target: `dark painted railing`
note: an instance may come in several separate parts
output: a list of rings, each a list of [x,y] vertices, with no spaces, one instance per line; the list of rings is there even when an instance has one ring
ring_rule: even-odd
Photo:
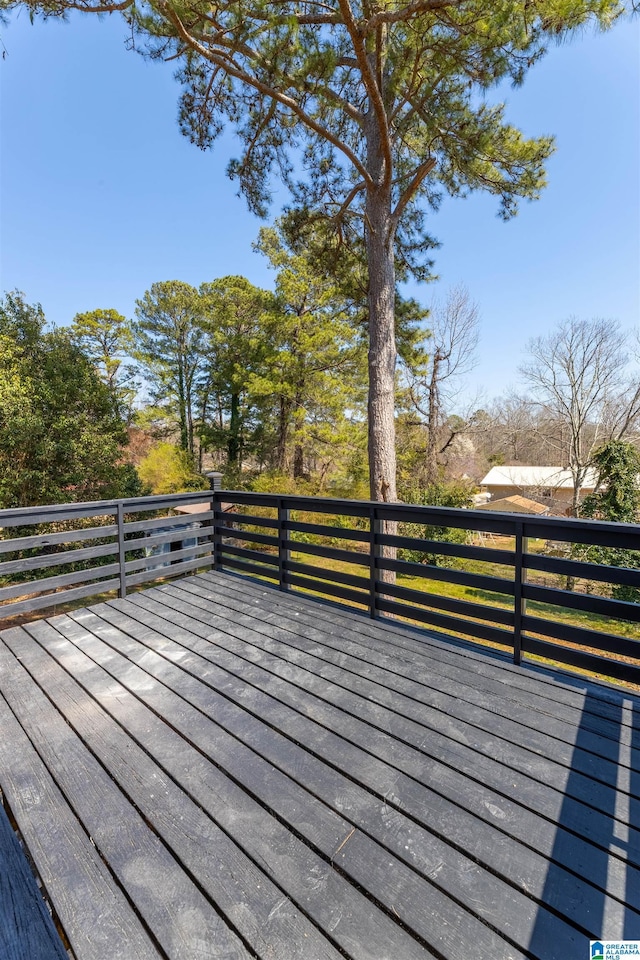
[[[125,596],[129,588],[163,577],[183,574],[212,565],[213,518],[211,491],[201,491],[197,493],[45,506],[0,511],[0,619],[28,613],[87,597],[117,591],[119,596]]]
[[[615,599],[615,592],[640,593],[640,569],[594,562],[587,557],[588,548],[606,548],[624,558],[621,551],[640,551],[640,526],[554,517],[535,517],[473,510],[246,493],[214,493],[215,566],[274,581],[281,590],[299,589],[366,608],[372,617],[388,614],[469,638],[499,645],[510,650],[516,663],[528,654],[629,682],[640,683],[640,605],[632,599]],[[451,530],[466,534],[462,543],[450,536]],[[223,514],[221,505],[233,505],[236,512]]]
[[[367,609],[371,616],[390,615],[463,637],[499,645],[517,661],[533,655],[605,676],[640,684],[640,606],[632,599],[640,587],[640,570],[634,568],[634,551],[640,550],[640,526],[456,509],[225,491],[201,491],[197,493],[0,511],[0,619],[116,591],[121,596],[139,585],[215,566],[272,582],[282,590],[302,590]],[[593,549],[605,548],[627,566],[593,561]]]

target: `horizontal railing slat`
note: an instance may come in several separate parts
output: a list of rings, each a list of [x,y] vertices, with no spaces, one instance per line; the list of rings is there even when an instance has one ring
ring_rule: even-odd
[[[439,628],[493,642],[509,647],[513,647],[513,636],[511,632],[492,627],[486,624],[469,621],[462,618],[452,617],[432,611],[410,605],[386,600],[381,597],[377,600],[378,608],[383,612],[439,627]]]
[[[640,666],[591,653],[573,648],[565,647],[535,638],[527,637],[524,640],[524,650],[531,655],[543,658],[550,661],[562,663],[609,678],[613,678],[629,683],[640,684]]]
[[[385,558],[380,558],[379,567],[400,573],[404,575],[445,582],[505,595],[514,596],[514,583],[505,579],[478,574],[446,567]]]
[[[284,523],[285,530],[315,535],[333,539],[345,539],[354,540],[363,543],[369,543],[370,539],[369,531],[357,530],[353,530],[333,525],[323,525],[316,523],[303,522],[296,520],[289,520]]]
[[[9,561],[0,563],[0,578],[15,573],[24,573],[41,569],[90,560],[117,554],[119,545],[115,541],[107,544],[96,545],[92,547],[83,548]]]
[[[255,564],[246,562],[235,557],[230,557],[225,559],[225,567],[245,573],[260,579],[277,580],[277,571],[272,567],[265,565],[261,567]]]
[[[277,537],[265,534],[226,527],[218,527],[217,531],[221,536],[246,542],[260,543],[277,548],[279,542]]]
[[[207,543],[194,545],[180,550],[172,551],[168,553],[151,554],[142,558],[132,559],[125,562],[124,568],[127,573],[137,570],[144,569],[167,567],[177,565],[180,560],[204,556],[211,554],[211,545]]]
[[[125,553],[129,553],[133,551],[143,549],[149,552],[159,546],[186,541],[195,541],[194,546],[201,540],[205,539],[208,541],[212,533],[212,529],[202,528],[191,530],[171,530],[164,533],[154,533],[141,538],[125,541],[124,545]],[[170,554],[162,554],[166,557]]]
[[[291,560],[287,562],[286,571],[313,577],[325,580],[331,583],[338,583],[360,588],[367,591],[369,587],[369,579],[344,572],[325,568],[315,567],[305,563]]]
[[[4,605],[0,605],[0,619],[7,618],[61,604],[66,604],[73,601],[114,591],[119,587],[119,578],[113,578],[105,581],[92,582],[83,586],[67,588],[58,592],[45,594],[22,601],[18,601]]]
[[[630,638],[602,632],[581,627],[555,620],[549,620],[539,617],[524,615],[523,620],[523,628],[527,634],[540,634],[544,637],[549,637],[602,651],[606,651],[615,655],[624,656],[640,659],[640,641]]]
[[[314,593],[330,597],[333,599],[337,598],[359,606],[366,606],[368,601],[367,593],[349,589],[338,584],[331,584],[309,577],[305,577],[294,574],[287,574],[287,582],[291,585],[296,586]]]
[[[251,526],[261,526],[276,529],[278,528],[278,520],[270,517],[259,517],[247,514],[238,513],[234,513],[230,516],[227,515],[227,523],[231,521],[235,524],[241,524]]]
[[[479,560],[486,562],[502,564],[506,566],[515,566],[515,553],[511,551],[432,540],[384,534],[380,534],[377,539],[381,545],[386,545],[428,553],[465,559]]]
[[[222,549],[224,556],[229,555],[260,562],[268,565],[277,566],[278,562],[277,556],[260,551],[255,551],[245,547],[240,547],[225,543]]]
[[[525,569],[546,572],[576,579],[592,580],[600,582],[616,583],[629,586],[640,587],[640,569],[627,568],[571,559],[527,554],[524,559]]]
[[[523,594],[526,599],[552,605],[609,617],[613,619],[639,622],[640,618],[640,604],[633,602],[599,597],[592,594],[584,594],[542,586],[525,583],[523,587]]]
[[[435,607],[464,617],[488,620],[513,627],[514,619],[513,609],[505,609],[487,604],[474,603],[470,601],[447,597],[421,591],[396,584],[378,583],[378,593],[382,596],[389,596],[408,601],[413,604],[417,603]]]
[[[368,566],[370,561],[368,553],[366,554],[318,544],[310,544],[293,540],[285,540],[285,544],[287,548],[298,553],[302,553],[352,564]]]
[[[0,540],[0,555],[16,551],[35,549],[42,549],[55,545],[94,539],[101,539],[116,536],[118,531],[117,525],[107,525],[109,526],[92,527],[53,533],[45,533],[6,540]]]
[[[206,510],[202,513],[174,516],[166,516],[140,521],[129,521],[124,523],[124,528],[125,536],[135,533],[146,531],[151,531],[165,527],[181,527],[186,530],[190,525],[196,522],[201,523],[208,520],[207,526],[211,526],[211,522],[213,519],[213,511]]]
[[[137,585],[152,581],[172,578],[201,569],[206,569],[212,565],[212,558],[209,556],[204,556],[193,560],[172,564],[164,569],[163,573],[159,574],[155,569],[127,575],[126,580],[128,586]]]
[[[99,578],[114,575],[119,572],[119,563],[113,563],[101,566],[51,577],[47,577],[0,588],[0,603],[15,597],[24,597],[30,594],[39,593],[82,582],[93,581]]]

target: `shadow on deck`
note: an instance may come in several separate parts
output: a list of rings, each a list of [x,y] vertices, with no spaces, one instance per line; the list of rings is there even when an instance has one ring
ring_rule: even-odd
[[[640,938],[640,700],[624,691],[530,666],[516,667],[497,656],[402,627],[224,574],[209,573],[147,590],[138,594],[0,633],[0,786],[60,927],[77,960],[113,960],[230,958],[399,960],[482,957],[587,960],[590,939]]]

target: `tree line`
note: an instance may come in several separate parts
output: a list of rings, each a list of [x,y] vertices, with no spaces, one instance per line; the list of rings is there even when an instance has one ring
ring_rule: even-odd
[[[225,486],[367,497],[367,307],[356,274],[328,276],[311,246],[294,244],[282,222],[261,231],[257,245],[275,271],[274,290],[260,289],[241,276],[222,277],[195,287],[181,281],[157,281],[141,296],[130,319],[109,308],[78,313],[68,327],[48,330],[42,310],[14,292],[0,301],[0,505],[5,507],[171,491],[202,486],[204,468],[222,470]],[[473,365],[480,329],[479,309],[466,290],[458,287],[428,311],[397,293],[396,315],[400,358],[394,389],[395,427],[398,440],[398,489],[401,500],[457,506],[469,505],[471,493],[490,465],[516,463],[568,466],[574,477],[574,513],[580,510],[580,490],[589,464],[607,441],[636,441],[640,414],[640,377],[635,342],[615,321],[569,319],[529,342],[520,372],[522,391],[463,407],[460,392]]]

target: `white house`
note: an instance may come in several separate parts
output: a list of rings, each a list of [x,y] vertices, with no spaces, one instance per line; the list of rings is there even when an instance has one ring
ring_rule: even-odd
[[[518,495],[555,505],[556,509],[569,506],[572,500],[574,489],[573,477],[570,470],[554,466],[506,465],[493,467],[481,481],[480,486],[483,491],[490,494],[491,501]],[[594,491],[597,481],[597,472],[591,468],[587,470],[580,494],[584,496]]]

